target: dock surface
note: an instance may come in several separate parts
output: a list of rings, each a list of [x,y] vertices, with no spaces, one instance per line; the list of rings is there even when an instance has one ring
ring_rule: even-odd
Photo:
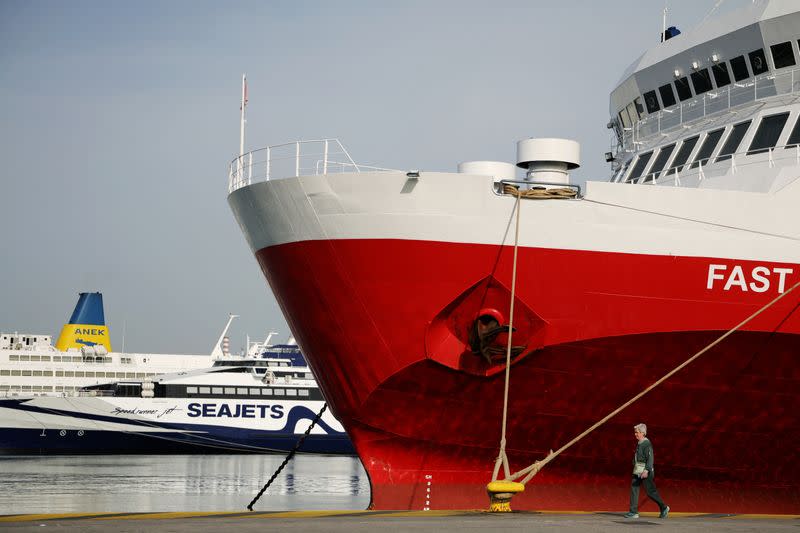
[[[770,531],[798,531],[800,527],[800,515],[734,515],[683,513],[675,512],[663,520],[653,513],[643,513],[639,519],[625,519],[622,512],[571,513],[561,512],[519,512],[496,514],[480,511],[334,511],[243,512],[228,512],[113,513],[103,514],[92,513],[0,515],[0,528],[9,531],[45,531],[49,528],[65,531],[98,532],[112,529],[117,533],[140,531],[162,531],[194,533],[234,530],[238,533],[272,531],[337,532],[345,533],[368,532],[389,528],[399,531],[518,531],[601,532],[615,532],[644,527],[662,532],[699,533],[709,531],[721,532]]]

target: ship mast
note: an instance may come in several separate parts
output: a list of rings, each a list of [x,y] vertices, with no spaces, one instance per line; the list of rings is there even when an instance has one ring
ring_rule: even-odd
[[[245,110],[247,103],[247,87],[246,74],[243,74],[242,79],[242,93],[240,111],[240,154],[239,152],[240,160],[240,166],[242,162],[241,158],[244,154],[245,126]]]

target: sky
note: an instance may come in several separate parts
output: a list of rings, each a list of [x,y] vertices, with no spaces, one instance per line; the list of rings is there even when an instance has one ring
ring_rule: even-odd
[[[262,340],[270,330],[280,333],[272,341],[288,338],[289,329],[227,205],[227,165],[238,153],[241,76],[247,72],[249,97],[246,150],[301,139],[338,138],[358,163],[389,168],[455,172],[458,162],[477,160],[515,161],[517,140],[532,137],[566,137],[581,142],[582,167],[571,174],[576,182],[607,179],[610,170],[602,155],[610,149],[608,97],[626,67],[659,41],[664,2],[635,0],[485,1],[244,1],[0,0],[0,331],[57,335],[72,311],[79,292],[100,291],[115,351],[209,354],[231,312],[240,315],[230,330],[232,350],[242,349],[247,337]],[[668,24],[686,30],[698,24],[714,7],[714,0],[668,0]],[[716,11],[728,11],[738,3],[729,2]]]

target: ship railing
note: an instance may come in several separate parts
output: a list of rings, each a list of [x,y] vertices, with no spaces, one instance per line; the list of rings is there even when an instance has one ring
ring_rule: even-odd
[[[705,179],[737,174],[739,172],[755,169],[773,168],[793,165],[800,166],[800,144],[791,144],[767,148],[741,151],[723,156],[722,161],[719,156],[703,160],[701,164],[694,162],[683,165],[681,169],[672,168],[653,173],[646,174],[629,182],[641,185],[670,185],[681,186],[682,180],[687,181],[696,179],[701,182]]]
[[[623,128],[622,149],[628,151],[637,151],[643,140],[658,134],[663,134],[700,119],[706,118],[742,105],[782,95],[800,94],[800,68],[778,74],[770,73],[738,82],[734,82],[723,88],[710,90],[702,95],[668,108],[663,109],[640,119],[632,127]]]
[[[273,145],[248,152],[234,159],[229,166],[229,193],[255,182],[307,175],[314,175],[349,172],[370,172],[391,171],[391,169],[360,164],[356,163],[338,139],[329,138],[314,140],[303,140]]]

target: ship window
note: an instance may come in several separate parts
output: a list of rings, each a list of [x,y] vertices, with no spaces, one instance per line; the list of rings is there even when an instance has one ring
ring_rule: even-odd
[[[648,113],[654,113],[660,110],[659,102],[656,95],[655,90],[653,90],[643,94]]]
[[[696,168],[700,165],[705,165],[716,147],[724,131],[724,128],[709,132],[696,155],[694,161],[690,167],[691,168]]]
[[[302,389],[298,391],[299,396],[303,396],[305,397],[309,396],[309,391],[304,389]]]
[[[53,361],[56,362],[61,362],[61,356],[53,356]]]
[[[770,46],[773,62],[776,69],[792,66],[796,64],[791,41],[781,43]]]
[[[786,148],[794,147],[800,144],[800,116],[798,116],[798,119],[795,124],[788,138]]]
[[[11,376],[20,376],[20,370],[11,370]]]
[[[189,394],[197,394],[198,392],[198,387],[192,386],[187,386],[186,389],[186,393]]]
[[[33,376],[40,377],[42,376],[42,371],[34,370],[33,372]]]
[[[20,355],[19,358],[20,361],[29,361],[30,359],[31,358],[27,355]]]
[[[64,377],[64,371],[57,370],[56,372],[55,370],[55,376],[58,377]]]
[[[735,81],[740,81],[745,79],[749,77],[749,74],[745,60],[743,56],[738,56],[730,60],[730,64],[733,72]]]
[[[676,104],[676,99],[671,84],[667,84],[659,87],[659,95],[660,93],[662,103],[664,108],[667,108]]]
[[[210,394],[210,387],[198,387],[199,394]]]
[[[751,123],[751,120],[734,125],[727,139],[719,153],[716,159],[717,162],[729,159],[731,158],[731,154],[735,153],[745,134]]]
[[[763,49],[758,49],[753,51],[748,54],[753,75],[757,75],[767,71],[768,68],[766,60]]]
[[[727,66],[725,62],[723,62],[712,66],[712,71],[716,85],[719,88],[729,85],[731,81]]]
[[[641,98],[640,97],[636,97],[633,103],[637,114],[640,119],[644,114],[644,109],[641,102]]]
[[[678,96],[681,101],[684,101],[689,99],[693,96],[689,84],[688,77],[682,77],[675,80],[675,85]]]
[[[289,396],[297,396],[297,391],[294,389],[287,389],[286,391],[286,395]]]
[[[75,375],[76,374],[72,371],[65,371],[64,373],[64,377],[74,377]],[[124,377],[123,375],[122,377]]]
[[[9,360],[12,361],[19,361],[19,355],[9,355]]]
[[[39,361],[41,360],[40,356],[35,355],[31,355],[30,358],[31,361]]]
[[[674,159],[671,168],[680,173],[699,139],[699,135],[694,137],[684,140]]]
[[[655,181],[660,173],[663,169],[667,162],[675,147],[674,142],[673,144],[663,147],[659,152],[650,170],[649,176],[651,176],[651,181]]]
[[[0,375],[3,376],[9,376],[11,371],[3,369],[5,370],[0,370]]]
[[[284,390],[282,389],[274,389],[274,395],[277,396],[284,396]]]
[[[250,388],[249,390],[249,394],[252,395],[260,395],[260,388]]]
[[[134,378],[135,380],[135,372],[126,372],[125,375],[126,378]]]
[[[262,395],[264,395],[268,396],[272,395],[272,390],[268,388],[263,388],[262,391]]]
[[[241,395],[247,395],[248,393],[248,389],[246,388],[237,388],[236,390],[236,394]]]
[[[748,151],[748,155],[763,153],[772,148],[774,148],[782,132],[790,113],[786,112],[765,117],[762,119],[754,136]]]
[[[221,387],[212,387],[212,389],[211,393],[214,394],[223,394],[223,388]]]
[[[116,378],[125,378],[125,373],[123,372],[116,372],[115,375]]]
[[[619,113],[619,116],[623,126],[623,128],[630,128],[631,124],[627,109],[623,108]]]
[[[712,89],[712,87],[709,70],[704,68],[691,73],[691,80],[694,87],[695,94],[702,94]]]
[[[228,395],[235,395],[236,393],[236,388],[234,387],[225,387],[224,389],[224,393]]]
[[[632,170],[627,180],[629,183],[639,178],[650,159],[653,153],[652,151],[640,155],[637,161],[634,165]]]

